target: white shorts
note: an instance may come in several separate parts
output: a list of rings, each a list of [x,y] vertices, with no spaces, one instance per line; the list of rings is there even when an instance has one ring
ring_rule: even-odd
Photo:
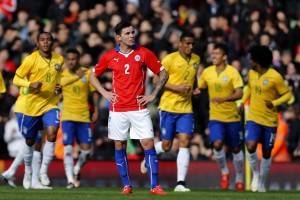
[[[150,113],[148,109],[144,109],[144,110],[133,111],[123,112],[115,112],[111,111],[109,112],[108,127],[108,137],[113,140],[119,140],[124,141],[128,139],[128,132],[131,139],[139,139],[154,138],[154,134],[152,122],[150,115]]]

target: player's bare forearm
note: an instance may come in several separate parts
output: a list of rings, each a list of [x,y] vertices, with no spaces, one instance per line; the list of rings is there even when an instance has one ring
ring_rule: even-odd
[[[166,70],[162,70],[159,74],[159,78],[152,93],[150,94],[153,96],[157,97],[157,95],[161,92],[165,85],[168,80],[169,76]]]
[[[239,88],[235,90],[234,94],[232,94],[232,95],[225,98],[225,101],[235,101],[241,99],[243,95],[243,91],[242,88]]]

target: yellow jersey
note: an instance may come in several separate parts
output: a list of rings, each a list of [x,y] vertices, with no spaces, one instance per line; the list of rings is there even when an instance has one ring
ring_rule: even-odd
[[[178,113],[192,113],[192,108],[191,95],[192,97],[194,83],[200,63],[200,57],[197,55],[192,53],[190,61],[188,61],[181,55],[179,51],[167,55],[162,61],[162,64],[167,72],[169,73],[169,78],[167,83],[174,85],[178,85],[184,82],[192,88],[189,93],[177,93],[167,89],[166,88],[160,100],[159,109],[169,112]]]
[[[243,81],[241,76],[235,68],[230,65],[226,65],[223,71],[218,73],[215,65],[212,65],[203,70],[198,83],[198,87],[203,89],[208,88],[209,97],[210,99],[215,98],[222,98],[227,97],[233,94],[236,89],[243,87]],[[210,102],[209,105],[210,106],[209,113],[209,120],[216,120],[224,122],[233,122],[240,121],[241,117],[238,113],[237,105],[235,101],[229,101],[218,104]]]
[[[20,87],[20,90],[19,95],[15,103],[14,112],[17,113],[23,113],[25,102],[26,104],[26,96],[29,92],[29,88],[27,87]]]
[[[60,55],[52,51],[51,59],[47,59],[42,56],[38,50],[28,56],[24,59],[21,65],[17,70],[15,76],[19,77],[23,82],[26,78],[29,85],[25,85],[28,87],[31,82],[35,82],[42,81],[42,87],[38,90],[30,88],[27,95],[24,107],[23,114],[30,116],[40,116],[51,109],[58,108],[58,95],[56,95],[55,90],[56,84],[60,84],[61,72],[62,66],[64,62],[64,58]],[[19,82],[14,79],[14,83],[19,86],[25,86]]]
[[[257,71],[253,70],[249,70],[248,75],[248,85],[250,92],[250,103],[248,119],[249,120],[265,126],[275,127],[278,125],[277,106],[276,100],[278,97],[287,93],[290,93],[288,87],[285,83],[282,77],[275,69],[269,68],[264,74],[260,75]],[[274,108],[272,109],[267,108],[266,105],[265,100],[269,100],[274,104]]]
[[[5,93],[6,92],[6,88],[4,80],[2,76],[2,73],[0,73],[0,93]]]
[[[89,80],[89,76],[91,71],[81,66],[79,70],[87,70],[84,76],[81,78],[76,74],[71,71],[72,70],[67,69],[63,71],[61,80],[63,100],[62,109],[61,119],[62,121],[66,120],[82,122],[90,122],[90,114],[88,104],[88,93],[96,89],[90,84]]]

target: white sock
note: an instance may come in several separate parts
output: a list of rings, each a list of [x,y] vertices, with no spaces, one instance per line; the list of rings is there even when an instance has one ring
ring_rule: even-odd
[[[156,143],[155,146],[156,154],[159,155],[160,153],[164,153],[165,152],[162,147],[162,141],[160,141]]]
[[[226,157],[225,153],[223,149],[220,151],[216,151],[214,148],[213,150],[215,159],[221,170],[222,174],[229,174],[229,172],[226,162]]]
[[[27,146],[27,144],[25,144],[23,148],[24,163],[25,165],[25,173],[28,174],[32,174],[32,162],[33,156],[34,146]]]
[[[188,170],[190,158],[190,155],[189,148],[181,148],[180,146],[177,158],[177,182],[180,181],[185,181],[186,175]]]
[[[24,161],[24,155],[22,150],[21,148],[18,152],[17,156],[14,159],[14,160],[10,166],[6,171],[6,175],[9,177],[13,177],[15,174],[18,168]]]
[[[68,183],[72,183],[74,182],[73,179],[73,168],[74,162],[73,157],[72,153],[73,155],[73,146],[71,145],[66,145],[64,148],[64,166],[66,175],[68,182]]]
[[[248,152],[247,156],[249,163],[250,166],[253,174],[253,176],[259,176],[258,162],[257,153],[255,152],[252,154]]]
[[[260,172],[260,183],[265,184],[267,176],[269,172],[272,160],[271,156],[269,159],[265,159],[263,158],[261,159]]]
[[[84,166],[87,161],[88,157],[90,153],[90,150],[80,150],[80,154],[78,158],[78,160],[74,168],[74,175],[78,175],[78,174],[83,166]]]
[[[52,160],[54,156],[55,142],[52,142],[46,141],[46,143],[43,150],[43,156],[42,163],[40,171],[40,174],[47,173],[49,165]]]
[[[34,185],[38,183],[39,182],[38,175],[39,177],[39,172],[41,165],[41,152],[36,151],[35,150],[33,154],[32,167],[32,185]]]
[[[236,182],[243,182],[244,176],[244,154],[242,150],[239,153],[235,154],[233,152],[233,161],[236,173]]]

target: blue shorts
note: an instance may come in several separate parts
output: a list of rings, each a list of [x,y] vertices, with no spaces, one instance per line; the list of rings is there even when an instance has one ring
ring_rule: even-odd
[[[41,123],[38,125],[40,126],[39,130],[37,134],[36,141],[34,142],[39,143],[43,142],[42,141],[43,129],[43,124]],[[21,129],[21,123],[23,118],[23,114],[21,113],[15,113],[16,115],[17,120],[18,124],[18,127],[20,131]]]
[[[240,147],[243,143],[243,135],[241,122],[223,122],[215,120],[210,120],[208,126],[208,127],[210,134],[210,140],[212,143],[218,140],[222,140],[227,146],[232,147]]]
[[[267,149],[272,149],[274,145],[274,142],[276,137],[277,127],[272,127],[261,125],[252,121],[247,121],[245,131],[245,138],[246,142],[249,141],[256,141],[262,144],[263,147]]]
[[[160,120],[160,126],[161,138],[165,140],[172,140],[175,136],[176,133],[182,133],[191,135],[193,134],[194,126],[194,118],[192,113],[182,114],[167,112],[159,110]]]
[[[36,138],[38,134],[39,130],[41,130],[41,125],[42,123],[45,127],[54,126],[59,127],[60,120],[59,115],[59,109],[55,109],[52,109],[46,112],[43,115],[39,116],[33,116],[23,115],[22,118],[19,123],[20,123],[20,128],[22,135],[26,138]]]
[[[62,121],[63,139],[63,144],[66,145],[73,145],[74,143],[74,138],[76,138],[77,143],[82,144],[92,144],[92,135],[90,125],[90,123],[84,122],[69,121],[65,120],[67,121]]]

